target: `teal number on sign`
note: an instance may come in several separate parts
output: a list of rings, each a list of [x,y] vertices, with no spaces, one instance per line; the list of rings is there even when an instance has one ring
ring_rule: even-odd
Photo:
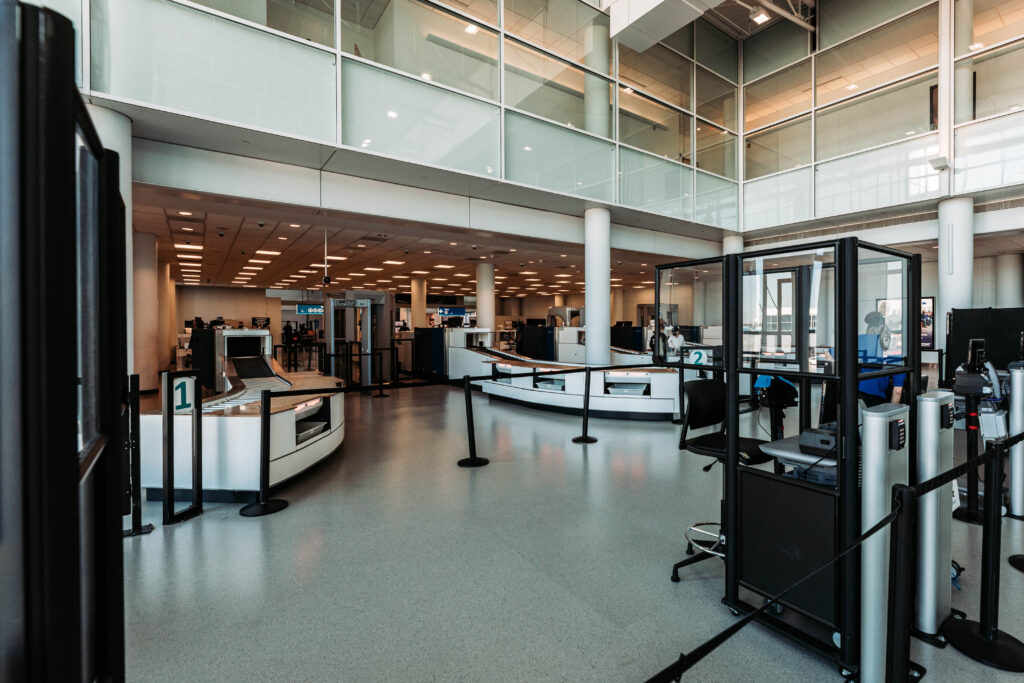
[[[191,406],[187,399],[187,386],[185,382],[181,382],[176,386],[176,390],[180,392],[180,402],[175,406],[175,410],[184,410],[190,408]]]

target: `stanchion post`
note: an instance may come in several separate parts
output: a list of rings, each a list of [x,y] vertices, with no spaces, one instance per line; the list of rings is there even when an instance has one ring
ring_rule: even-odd
[[[281,499],[269,499],[270,444],[271,390],[263,390],[261,394],[260,411],[260,426],[261,430],[260,447],[259,497],[258,501],[245,506],[240,509],[240,516],[253,517],[262,516],[275,513],[287,507],[288,502]]]
[[[583,430],[581,435],[571,439],[575,443],[596,443],[598,439],[588,434],[589,420],[589,412],[591,388],[591,368],[587,367],[585,373],[585,388],[583,404]]]
[[[464,375],[463,382],[465,397],[467,425],[467,434],[470,457],[459,460],[457,463],[459,467],[480,467],[488,464],[489,460],[485,458],[478,458],[476,452],[475,434],[472,401],[472,389],[469,375]]]
[[[962,505],[953,512],[953,518],[963,522],[980,525],[984,523],[984,516],[979,507],[979,482],[977,468],[971,467],[967,473],[967,498],[966,505]],[[966,456],[968,460],[978,456],[978,449],[980,425],[978,414],[979,408],[979,397],[969,395],[965,397],[965,419],[967,452]]]
[[[909,681],[913,669],[917,678],[924,674],[924,670],[910,662],[911,629],[913,618],[915,587],[916,513],[917,501],[914,489],[902,484],[898,484],[893,487],[892,507],[899,510],[892,529],[890,539],[889,612],[888,624],[887,681]]]
[[[384,393],[383,386],[384,388],[383,371],[383,351],[378,350],[375,354],[377,361],[377,384],[378,392],[373,398],[381,398],[386,397],[389,395]]]
[[[992,667],[1015,672],[1024,672],[1024,642],[998,629],[998,611],[1000,570],[1001,496],[999,483],[1006,446],[1001,439],[992,444],[995,453],[985,462],[985,478],[987,491],[984,497],[984,520],[982,550],[980,621],[952,618],[945,622],[944,631],[948,641],[957,649],[973,659]]]

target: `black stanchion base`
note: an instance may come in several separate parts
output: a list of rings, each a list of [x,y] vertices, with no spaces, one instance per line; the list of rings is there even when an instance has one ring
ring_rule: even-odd
[[[968,507],[962,506],[954,510],[952,514],[953,518],[959,521],[976,525],[984,525],[982,510],[970,511]]]
[[[145,535],[154,531],[154,524],[145,524],[137,530],[133,529],[124,529],[122,533],[124,538],[132,537],[141,535]]]
[[[1005,516],[1007,518],[1024,521],[1024,516],[1020,515],[1016,515],[1009,512],[1007,512]]]
[[[576,437],[572,438],[573,443],[595,443],[599,440],[595,437],[587,435],[581,435]]]
[[[468,468],[485,466],[485,465],[489,464],[489,460],[485,458],[475,458],[471,457],[460,460],[457,463],[458,466]]]
[[[239,514],[246,517],[257,517],[272,514],[280,511],[288,506],[288,502],[281,499],[272,499],[262,503],[258,502],[247,505],[240,509]]]
[[[915,628],[911,627],[911,635],[921,641],[941,649],[947,647],[948,641],[941,631],[936,634],[932,634],[926,633]]]
[[[1011,566],[1020,571],[1024,572],[1024,554],[1017,554],[1009,557],[1008,561]]]
[[[946,621],[943,627],[944,634],[950,643],[959,651],[981,663],[1003,670],[1017,672],[1024,672],[1024,643],[1002,631],[996,631],[995,637],[990,641],[981,636],[979,622],[971,620],[953,618]]]

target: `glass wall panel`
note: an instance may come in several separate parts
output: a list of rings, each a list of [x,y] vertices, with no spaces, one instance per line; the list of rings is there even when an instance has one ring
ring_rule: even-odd
[[[696,149],[695,153],[696,167],[714,173],[736,180],[736,135],[701,121],[696,121]]]
[[[811,162],[811,124],[810,115],[772,127],[745,138],[745,179],[749,180],[770,174],[794,168]]]
[[[191,0],[198,4],[292,35],[330,47],[334,47],[334,1],[328,0]]]
[[[939,195],[940,172],[931,167],[927,160],[938,155],[938,139],[935,134],[829,162],[818,164],[815,185],[816,216],[820,217],[847,213],[933,198]]]
[[[744,93],[744,105],[745,129],[749,131],[811,109],[812,103],[811,72],[811,59],[801,63],[747,86]]]
[[[819,38],[819,49],[823,49],[924,4],[928,0],[819,0],[817,4],[817,18]]]
[[[629,88],[620,88],[618,117],[620,141],[684,163],[691,163],[691,127],[692,117],[635,93]]]
[[[693,33],[694,25],[691,23],[661,41],[665,45],[672,48],[678,52],[689,57],[693,57]]]
[[[1024,44],[1016,43],[1005,49],[971,58],[967,58],[956,63],[955,72],[956,95],[955,122],[960,123],[997,114],[1024,109]]]
[[[659,324],[667,328],[678,326],[686,333],[688,344],[681,349],[667,348],[663,345],[658,351],[665,351],[665,358],[669,363],[686,362],[695,363],[699,361],[694,354],[699,353],[705,365],[722,368],[725,361],[721,352],[723,311],[723,265],[720,260],[714,262],[680,266],[656,270],[655,275],[659,306],[658,314]]]
[[[955,159],[956,166],[954,180],[955,192],[959,193],[994,187],[1024,184],[1024,111],[957,129],[955,133]]]
[[[614,144],[554,125],[511,112],[506,112],[505,129],[506,143],[505,152],[506,178],[513,181],[565,193],[606,201],[614,201]]]
[[[341,49],[346,52],[417,76],[495,100],[499,99],[498,38],[496,33],[418,0],[341,0]]]
[[[131,100],[282,133],[332,142],[336,140],[336,71],[334,54],[166,0],[91,0],[91,83],[94,90]]]
[[[730,181],[697,171],[695,182],[694,221],[733,230],[737,228],[738,184]]]
[[[505,30],[555,53],[604,73],[610,73],[611,59],[611,42],[609,36],[609,16],[578,0],[504,0],[504,26]]]
[[[620,148],[619,154],[620,172],[620,196],[619,203],[657,213],[678,218],[689,218],[692,212],[692,202],[691,195],[693,178],[691,169],[662,159],[626,148]]]
[[[737,41],[716,27],[702,19],[697,19],[694,23],[694,47],[695,57],[698,62],[722,76],[734,82],[738,82],[738,45]]]
[[[698,115],[732,130],[737,130],[737,87],[698,66],[696,70],[696,111]]]
[[[818,111],[816,125],[816,160],[826,159],[929,131],[935,128],[936,117],[933,111],[933,89],[937,83],[936,75],[932,74],[909,81]]]
[[[576,68],[564,62],[505,39],[505,103],[509,106],[519,108],[544,117],[606,137],[611,135],[611,82]]]
[[[642,53],[638,53],[619,43],[619,58],[618,71],[620,80],[655,96],[663,100],[692,111],[691,95],[692,91],[692,63],[662,45],[656,45]]]
[[[500,165],[500,116],[498,107],[402,76],[355,61],[345,59],[342,68],[342,143],[414,161],[485,175],[498,177]]]
[[[967,3],[960,1],[954,3],[954,19],[955,23],[954,42],[955,55],[957,56],[1024,35],[1024,0],[975,0]]]
[[[743,43],[744,82],[747,83],[807,56],[809,44],[807,31],[792,22],[786,21],[779,21],[747,38]]]
[[[745,183],[743,187],[744,197],[744,229],[751,230],[789,224],[812,219],[812,167],[800,169]]]
[[[817,105],[823,105],[935,65],[938,61],[938,23],[937,6],[933,5],[898,21],[880,28],[817,56],[815,71]],[[862,3],[849,3],[858,8]]]
[[[909,331],[908,321],[911,311],[908,306],[909,260],[862,246],[858,251],[858,300],[857,304],[859,373],[869,372],[885,365],[907,365],[905,331]],[[876,389],[882,389],[889,383],[886,378]],[[903,375],[893,378],[902,385]],[[920,316],[920,302],[916,314]]]

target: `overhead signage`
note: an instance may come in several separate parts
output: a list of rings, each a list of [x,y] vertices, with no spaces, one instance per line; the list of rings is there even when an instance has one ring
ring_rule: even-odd
[[[297,304],[297,315],[322,315],[324,312],[324,308],[322,304]]]
[[[466,316],[466,309],[463,307],[438,307],[438,315],[443,317]]]

